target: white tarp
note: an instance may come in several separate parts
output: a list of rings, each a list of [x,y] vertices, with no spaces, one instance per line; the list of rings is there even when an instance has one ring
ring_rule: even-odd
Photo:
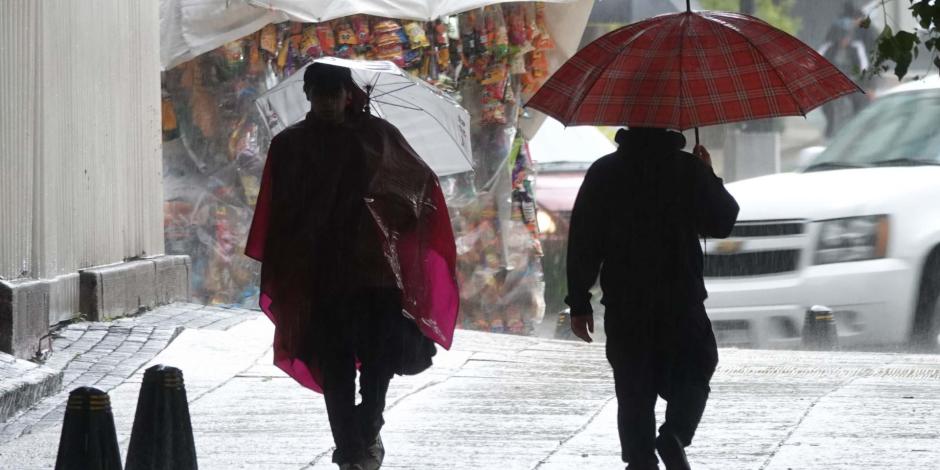
[[[267,24],[291,20],[302,22],[320,22],[355,14],[366,14],[402,19],[429,20],[508,0],[161,0],[160,11],[161,33],[161,63],[164,70],[261,29]],[[548,0],[549,31],[557,42],[567,36],[576,36],[573,41],[576,49],[585,25],[593,0]],[[572,3],[579,5],[584,12],[569,21],[564,15],[552,22],[552,17],[571,13],[570,8],[555,12],[553,7],[565,7]],[[564,29],[551,27],[560,20],[566,21]],[[561,45],[567,45],[568,41],[560,41]]]

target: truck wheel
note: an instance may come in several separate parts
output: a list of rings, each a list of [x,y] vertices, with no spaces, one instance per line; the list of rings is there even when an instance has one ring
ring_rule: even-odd
[[[940,248],[935,248],[930,254],[924,267],[911,336],[911,344],[914,348],[927,352],[935,352],[940,351],[940,341],[938,337],[940,333]]]

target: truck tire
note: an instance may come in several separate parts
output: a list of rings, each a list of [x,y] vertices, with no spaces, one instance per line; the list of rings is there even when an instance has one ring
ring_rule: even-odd
[[[940,247],[936,247],[930,254],[924,266],[911,335],[911,346],[918,350],[926,352],[936,352],[940,351],[940,314]]]

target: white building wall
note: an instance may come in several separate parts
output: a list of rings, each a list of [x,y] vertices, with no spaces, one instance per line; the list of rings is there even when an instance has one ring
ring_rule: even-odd
[[[159,2],[143,0],[0,0],[0,127],[0,279],[72,277],[78,269],[117,262],[136,256],[163,253],[162,174],[160,126]]]

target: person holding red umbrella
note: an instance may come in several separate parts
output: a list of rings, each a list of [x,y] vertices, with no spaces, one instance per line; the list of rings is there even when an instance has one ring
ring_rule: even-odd
[[[681,151],[686,141],[681,134],[658,128],[633,128],[617,132],[618,151],[595,162],[586,174],[572,212],[568,250],[568,302],[573,333],[587,342],[592,342],[593,320],[589,291],[599,275],[604,296],[607,357],[613,369],[618,407],[618,426],[623,460],[629,463],[628,470],[657,469],[656,449],[669,470],[690,468],[683,450],[692,440],[706,404],[710,380],[718,361],[717,345],[703,303],[706,296],[702,275],[703,257],[698,237],[725,238],[737,219],[738,205],[712,170],[708,151],[698,145],[694,155]],[[667,400],[666,420],[655,437],[655,405],[658,394]]]
[[[791,115],[803,115],[826,102],[862,90],[829,61],[801,41],[755,17],[731,12],[692,11],[688,0],[686,12],[656,16],[610,32],[581,49],[558,69],[526,104],[568,125],[604,125],[629,126],[617,134],[618,151],[597,161],[587,173],[573,209],[568,248],[568,298],[573,333],[590,343],[593,321],[588,292],[599,274],[606,308],[607,355],[614,371],[622,458],[631,470],[656,469],[658,452],[668,470],[689,470],[684,448],[690,444],[708,399],[710,379],[718,360],[713,332],[704,308],[703,257],[698,236],[720,238],[731,233],[739,208],[712,170],[707,150],[697,144],[691,154],[682,151],[686,141],[678,131],[703,126]],[[666,419],[656,438],[654,407],[658,394],[668,400]]]

